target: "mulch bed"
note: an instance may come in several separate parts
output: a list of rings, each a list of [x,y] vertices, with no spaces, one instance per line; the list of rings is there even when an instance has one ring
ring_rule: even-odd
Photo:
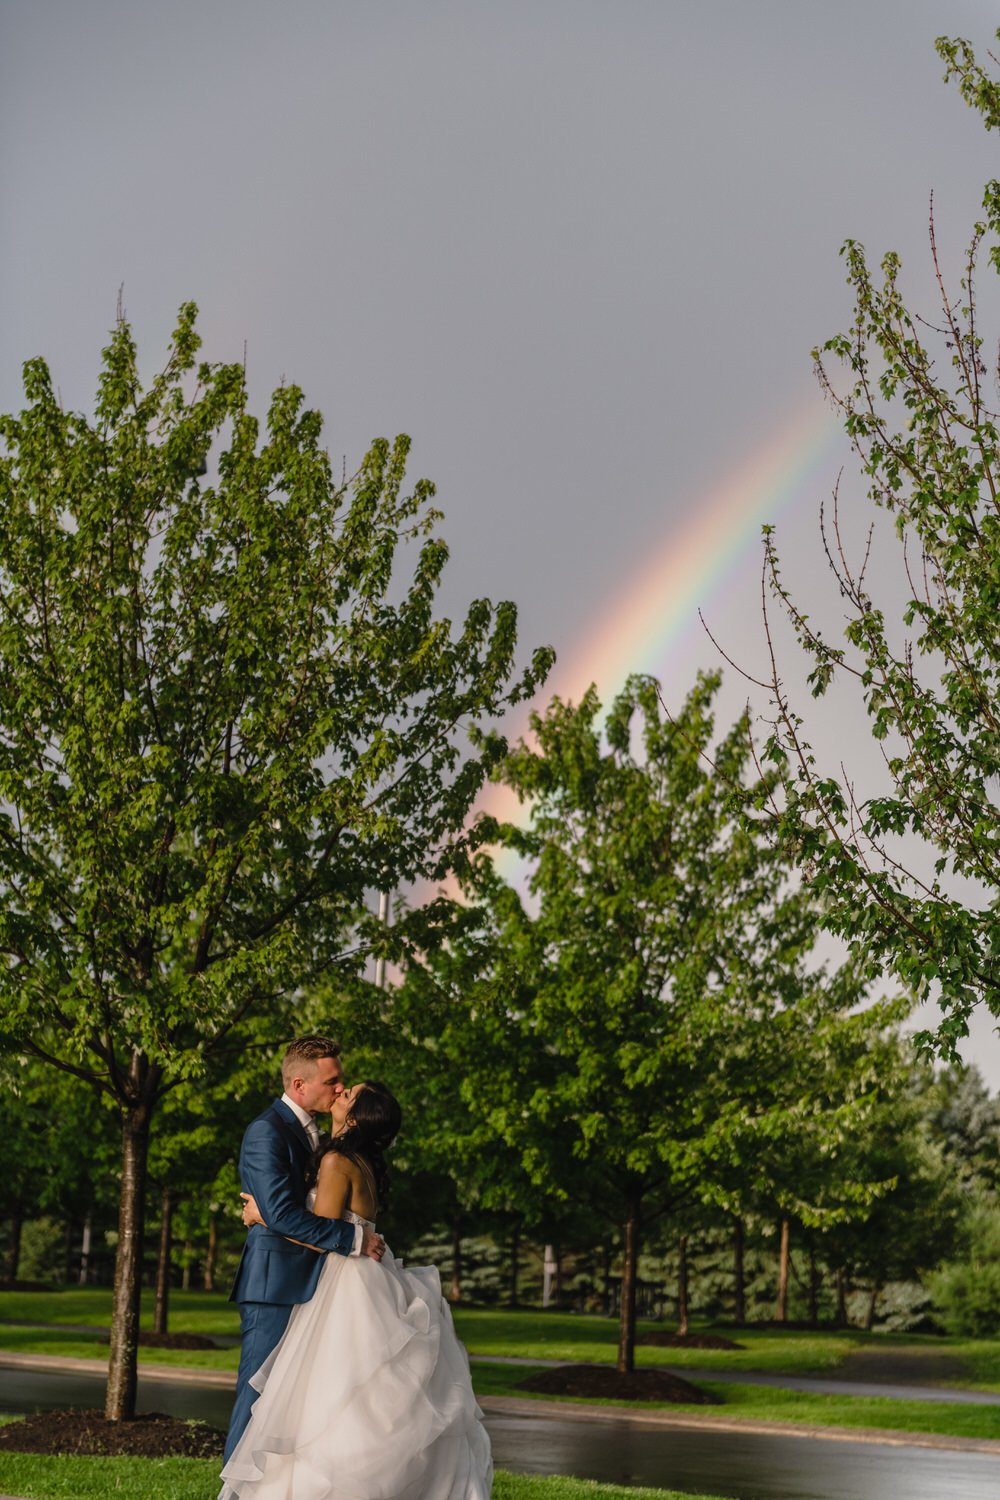
[[[62,1289],[49,1283],[31,1281],[18,1280],[0,1280],[0,1291],[7,1292],[54,1292]]]
[[[0,1451],[67,1456],[137,1457],[152,1458],[171,1457],[222,1458],[224,1433],[203,1423],[184,1421],[167,1415],[155,1413],[120,1422],[110,1422],[96,1411],[68,1409],[44,1412],[0,1426]]]
[[[655,1347],[668,1347],[721,1350],[738,1350],[746,1347],[724,1336],[705,1334],[684,1334],[664,1332],[655,1332],[638,1336],[635,1342],[639,1345]]]
[[[758,1319],[744,1326],[768,1330],[814,1332],[848,1332],[848,1325],[829,1320],[815,1321],[804,1319]]]
[[[147,1347],[193,1351],[198,1350],[215,1350],[218,1346],[211,1337],[190,1333],[175,1333],[157,1334],[146,1331],[141,1331],[138,1338],[139,1347]],[[106,1331],[101,1334],[99,1342],[110,1343],[110,1332]]]
[[[675,1375],[663,1370],[643,1369],[624,1375],[607,1366],[580,1364],[555,1367],[531,1376],[519,1382],[519,1388],[549,1395],[651,1402],[672,1402],[688,1404],[716,1404],[715,1397]]]

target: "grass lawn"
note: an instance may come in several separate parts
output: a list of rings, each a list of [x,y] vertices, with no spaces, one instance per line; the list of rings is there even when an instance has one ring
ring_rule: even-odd
[[[734,1328],[703,1330],[724,1333],[745,1347],[735,1351],[674,1348],[637,1348],[636,1361],[638,1368],[662,1365],[734,1372],[749,1370],[799,1376],[821,1376],[835,1370],[850,1354],[868,1349],[881,1351],[919,1349],[964,1360],[970,1373],[961,1385],[1000,1392],[1000,1339],[956,1340],[930,1335],[867,1333],[860,1330],[823,1331]],[[456,1328],[472,1354],[612,1364],[617,1352],[617,1324],[609,1319],[568,1314],[460,1308],[455,1311]],[[638,1333],[663,1331],[666,1325],[640,1321]]]
[[[49,1292],[0,1291],[0,1320],[84,1325],[98,1329],[107,1329],[111,1317],[112,1293],[110,1288],[68,1288]],[[216,1335],[239,1335],[239,1315],[236,1306],[228,1301],[226,1294],[172,1290],[170,1296],[170,1326],[172,1331]],[[147,1287],[142,1293],[142,1327],[152,1328],[153,1291]],[[4,1343],[5,1331],[0,1326],[0,1343]]]
[[[617,1353],[617,1323],[611,1319],[571,1314],[458,1308],[455,1313],[456,1329],[471,1353],[576,1362],[612,1363]],[[637,1364],[690,1366],[726,1370],[753,1369],[800,1373],[827,1370],[836,1366],[851,1350],[872,1341],[863,1333],[821,1334],[751,1330],[739,1334],[738,1341],[748,1346],[738,1351],[639,1348]],[[0,1347],[16,1351],[99,1358],[105,1354],[95,1335],[108,1324],[111,1313],[111,1290],[90,1288],[38,1293],[0,1292],[0,1319],[38,1323],[77,1324],[95,1330],[91,1334],[0,1326]],[[238,1334],[238,1312],[223,1294],[171,1292],[170,1331],[212,1334]],[[235,1350],[175,1351],[144,1348],[139,1352],[143,1362],[236,1370],[239,1358]],[[152,1325],[152,1292],[143,1293],[143,1328]],[[663,1325],[640,1322],[640,1332],[662,1329]]]
[[[831,1371],[856,1350],[921,1347],[966,1360],[970,1373],[969,1383],[1000,1391],[1000,1339],[958,1341],[929,1336],[870,1334],[857,1330],[830,1332],[764,1329],[723,1330],[745,1347],[734,1351],[716,1350],[638,1348],[637,1365],[689,1366],[727,1371],[753,1370],[805,1375]],[[497,1309],[458,1308],[454,1316],[459,1335],[473,1354],[602,1363],[614,1362],[617,1346],[617,1322],[599,1316]],[[111,1290],[102,1288],[69,1288],[62,1291],[30,1293],[0,1292],[0,1319],[17,1323],[74,1324],[97,1331],[107,1328],[111,1313]],[[238,1334],[238,1311],[224,1294],[173,1290],[170,1305],[170,1331],[232,1336]],[[91,1335],[0,1326],[0,1347],[20,1351],[100,1357],[102,1350]],[[237,1359],[231,1351],[172,1351],[142,1349],[143,1362],[177,1363],[216,1369],[236,1369]],[[152,1327],[152,1290],[144,1290],[142,1327]],[[639,1333],[663,1330],[664,1324],[640,1322]]]
[[[708,1415],[713,1413],[747,1419],[845,1427],[865,1427],[934,1433],[973,1438],[1000,1439],[1000,1407],[955,1405],[874,1397],[830,1396],[752,1385],[704,1383],[703,1388],[712,1392],[721,1404],[710,1408],[670,1403],[642,1403],[641,1409]],[[533,1372],[527,1368],[485,1364],[473,1365],[473,1381],[478,1396],[509,1396],[534,1400],[553,1400],[518,1388],[518,1381]],[[589,1399],[584,1403],[634,1409],[635,1403],[611,1400],[594,1402]]]
[[[32,1500],[105,1500],[112,1495],[121,1500],[210,1500],[217,1494],[219,1465],[212,1461],[179,1458],[158,1460],[64,1457],[56,1458],[8,1454],[0,1455],[0,1490]],[[500,1471],[496,1477],[492,1500],[712,1500],[663,1490],[626,1488],[564,1478],[521,1476]]]
[[[510,1312],[500,1309],[457,1309],[454,1316],[459,1335],[472,1353],[578,1362],[613,1363],[617,1356],[618,1322],[606,1318],[559,1313]],[[738,1350],[715,1350],[668,1348],[637,1348],[637,1366],[671,1365],[733,1370],[746,1369],[800,1373],[830,1370],[855,1348],[871,1342],[872,1336],[860,1332],[828,1333],[728,1329],[727,1334],[746,1348]],[[660,1331],[669,1325],[640,1321],[638,1333]]]
[[[1000,1392],[1000,1338],[956,1341],[948,1345],[949,1350],[965,1360],[970,1371],[969,1385],[982,1389]]]

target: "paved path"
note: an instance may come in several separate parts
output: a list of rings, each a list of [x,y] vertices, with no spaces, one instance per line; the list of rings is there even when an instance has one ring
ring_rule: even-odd
[[[723,1371],[682,1366],[667,1366],[671,1372],[696,1383],[711,1383],[743,1384],[786,1389],[810,1393],[846,1396],[881,1397],[899,1400],[913,1400],[957,1404],[1000,1405],[1000,1393],[918,1384],[909,1385],[822,1377],[803,1377],[752,1371]]]

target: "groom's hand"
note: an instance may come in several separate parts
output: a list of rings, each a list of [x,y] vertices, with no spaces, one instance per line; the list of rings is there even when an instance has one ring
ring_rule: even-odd
[[[244,1226],[248,1228],[258,1224],[266,1226],[253,1195],[241,1191],[240,1196],[243,1201],[242,1219]]]
[[[368,1228],[364,1228],[361,1249],[361,1254],[380,1261],[385,1251],[385,1243],[381,1235]]]

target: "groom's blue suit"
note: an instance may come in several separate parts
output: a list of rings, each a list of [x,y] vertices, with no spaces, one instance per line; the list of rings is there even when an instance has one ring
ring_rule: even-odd
[[[306,1190],[304,1176],[312,1151],[307,1134],[291,1110],[279,1098],[245,1130],[239,1164],[242,1187],[254,1196],[265,1224],[250,1228],[229,1298],[240,1305],[242,1344],[236,1398],[225,1450],[226,1460],[245,1428],[256,1394],[248,1381],[279,1342],[294,1305],[312,1298],[324,1261],[323,1254],[290,1242],[286,1236],[347,1256],[355,1245],[356,1229],[352,1223],[319,1217],[305,1209]]]

